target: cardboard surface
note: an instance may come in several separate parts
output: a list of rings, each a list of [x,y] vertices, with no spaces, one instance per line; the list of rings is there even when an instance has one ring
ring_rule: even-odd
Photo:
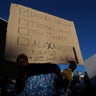
[[[71,21],[66,20],[49,14],[32,9],[21,5],[15,4],[11,4],[9,20],[8,21],[7,34],[6,41],[6,45],[5,56],[6,60],[12,61],[16,61],[17,56],[22,53],[26,54],[28,57],[30,63],[43,63],[50,62],[58,64],[59,63],[68,63],[69,60],[76,60],[78,64],[83,64],[83,61],[81,53],[79,46],[78,37],[77,39],[76,31],[74,25],[75,24]]]

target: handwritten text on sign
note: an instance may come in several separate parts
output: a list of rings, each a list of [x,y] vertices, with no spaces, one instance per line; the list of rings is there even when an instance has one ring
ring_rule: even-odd
[[[15,4],[12,4],[10,10],[10,15],[8,23],[7,31],[6,46],[6,50],[5,55],[6,59],[13,61],[16,61],[17,56],[22,53],[26,54],[28,56],[30,64],[31,63],[43,63],[47,62],[58,63],[68,63],[68,60],[76,60],[77,57],[78,59],[78,63],[82,63],[83,62],[79,46],[77,37],[74,26],[73,22],[59,18],[55,16],[50,15],[46,13],[41,12],[36,10],[30,9],[30,8]],[[73,48],[75,48],[76,51],[76,55],[74,52]]]

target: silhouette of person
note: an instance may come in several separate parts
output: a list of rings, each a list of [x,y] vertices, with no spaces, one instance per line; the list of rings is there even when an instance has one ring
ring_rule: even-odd
[[[20,94],[24,89],[25,85],[25,81],[27,77],[27,67],[29,63],[28,62],[28,58],[25,54],[21,54],[17,57],[16,62],[18,70],[18,78],[16,79],[15,90],[16,94]]]
[[[91,87],[91,83],[88,75],[87,72],[85,72],[84,79],[85,84],[87,89],[90,89]]]
[[[61,86],[62,84],[62,82],[60,82],[62,78],[60,77],[62,77],[60,73],[60,69],[58,65],[50,63],[43,63],[39,64],[41,63],[37,64],[36,63],[32,64],[34,63],[30,64],[28,63],[28,59],[26,55],[24,54],[20,54],[17,58],[17,66],[19,75],[16,81],[15,89],[15,93],[19,96],[62,96],[60,95],[65,96],[65,94],[63,86]]]

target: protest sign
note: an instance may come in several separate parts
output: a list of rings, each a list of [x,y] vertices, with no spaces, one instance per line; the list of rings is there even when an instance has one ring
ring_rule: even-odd
[[[8,21],[7,33],[6,42],[5,57],[7,60],[16,61],[17,56],[22,53],[26,54],[28,57],[30,63],[43,63],[50,62],[58,64],[63,63],[68,63],[68,60],[73,60],[77,61],[78,64],[83,64],[83,61],[80,49],[78,40],[75,29],[74,24],[72,21],[70,21],[54,16],[47,13],[41,12],[21,5],[15,4],[11,4],[9,20]]]

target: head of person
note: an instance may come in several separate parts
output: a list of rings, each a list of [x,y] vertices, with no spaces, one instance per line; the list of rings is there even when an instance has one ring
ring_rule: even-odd
[[[69,67],[72,71],[72,72],[76,69],[77,65],[75,61],[69,61],[70,64]]]
[[[20,54],[17,58],[16,60],[17,64],[18,67],[22,66],[23,67],[28,65],[28,57],[24,54]]]

